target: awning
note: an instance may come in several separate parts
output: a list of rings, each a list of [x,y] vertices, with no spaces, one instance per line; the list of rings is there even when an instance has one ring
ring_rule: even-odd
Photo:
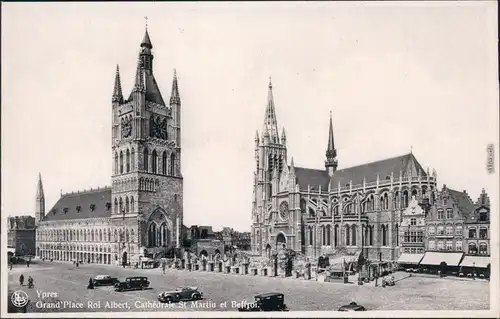
[[[470,267],[483,268],[487,268],[487,265],[490,264],[490,257],[482,256],[465,256],[463,260],[460,265],[462,267]]]
[[[447,266],[458,266],[460,263],[464,254],[463,252],[457,253],[434,252],[426,252],[423,259],[421,260],[420,264],[423,265],[440,265],[442,261],[446,262]]]
[[[398,263],[403,264],[413,264],[418,265],[424,256],[424,254],[416,254],[402,253],[398,260]]]
[[[13,247],[7,247],[7,252],[10,253],[15,253],[15,248]]]

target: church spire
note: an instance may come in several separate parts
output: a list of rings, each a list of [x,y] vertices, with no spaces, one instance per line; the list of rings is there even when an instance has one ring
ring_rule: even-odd
[[[43,186],[42,182],[41,173],[39,173],[38,178],[37,188],[36,197],[38,199],[44,198],[44,193]]]
[[[134,90],[138,91],[142,91],[145,89],[144,84],[144,78],[143,61],[141,58],[141,56],[140,55],[137,62],[137,66],[135,79],[134,86]]]
[[[266,129],[269,135],[271,143],[279,143],[279,137],[277,125],[277,121],[274,102],[271,78],[269,79],[267,104],[264,123],[264,128],[263,130],[265,133]]]
[[[326,153],[326,157],[325,166],[328,171],[331,177],[336,170],[337,168],[337,160],[336,158],[337,154],[334,143],[333,129],[332,118],[332,114],[330,110],[329,134],[328,141],[328,143]]]
[[[177,78],[176,69],[174,69],[172,87],[170,100],[170,104],[178,104],[180,103],[180,99],[178,86],[178,82]]]
[[[116,70],[115,80],[112,98],[112,102],[119,102],[119,103],[123,102],[123,97],[121,83],[119,68],[119,66],[117,63]]]

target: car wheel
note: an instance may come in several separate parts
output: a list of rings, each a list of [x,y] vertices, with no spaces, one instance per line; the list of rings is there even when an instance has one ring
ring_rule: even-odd
[[[171,302],[172,304],[172,298],[170,297],[166,297],[165,300],[165,302],[170,304]]]
[[[192,298],[193,300],[197,300],[202,299],[199,297],[202,297],[198,294],[196,293],[194,294],[193,294]]]

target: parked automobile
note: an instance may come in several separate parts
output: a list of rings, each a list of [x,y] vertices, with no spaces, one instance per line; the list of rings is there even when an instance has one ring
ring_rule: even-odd
[[[158,301],[165,303],[172,303],[182,301],[186,301],[197,300],[202,299],[202,292],[199,291],[198,287],[180,287],[172,291],[168,291],[162,292],[158,295]]]
[[[366,311],[366,308],[362,306],[357,304],[357,303],[353,301],[347,305],[342,306],[337,310],[340,311],[346,312],[355,311]]]
[[[149,287],[150,283],[147,277],[138,276],[136,277],[127,277],[124,281],[120,281],[116,283],[115,282],[114,288],[115,286],[115,291],[134,290],[141,290]]]
[[[93,278],[93,282],[94,286],[113,286],[120,281],[116,278],[112,277],[108,275],[99,275]]]
[[[238,308],[238,311],[242,312],[255,311],[289,311],[284,301],[284,294],[280,293],[264,293],[266,294],[255,295],[255,303],[248,304],[242,307]]]

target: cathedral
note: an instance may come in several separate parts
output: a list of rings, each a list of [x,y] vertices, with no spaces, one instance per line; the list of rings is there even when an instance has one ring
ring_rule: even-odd
[[[109,264],[123,264],[136,263],[142,256],[155,258],[170,253],[181,244],[181,226],[183,222],[183,179],[181,171],[181,102],[179,94],[177,77],[174,69],[172,88],[169,103],[165,103],[154,76],[152,45],[147,29],[140,46],[133,88],[128,98],[123,97],[119,69],[117,65],[111,104],[112,120],[112,156],[113,168],[110,187],[86,190],[63,194],[54,206],[46,214],[45,209],[45,199],[41,177],[39,175],[36,199],[36,255],[42,258],[66,261],[78,261]]]
[[[278,248],[285,247],[314,258],[331,253],[341,247],[350,252],[362,252],[365,258],[373,260],[396,260],[399,256],[399,228],[401,224],[401,214],[408,206],[412,198],[420,202],[424,199],[431,204],[437,193],[436,171],[424,170],[412,153],[351,167],[338,169],[337,153],[334,141],[332,117],[330,119],[324,169],[313,169],[294,166],[293,156],[288,166],[287,141],[284,129],[279,135],[271,81],[268,88],[268,99],[261,136],[257,130],[255,138],[255,165],[253,191],[251,239],[252,254],[270,256]]]

